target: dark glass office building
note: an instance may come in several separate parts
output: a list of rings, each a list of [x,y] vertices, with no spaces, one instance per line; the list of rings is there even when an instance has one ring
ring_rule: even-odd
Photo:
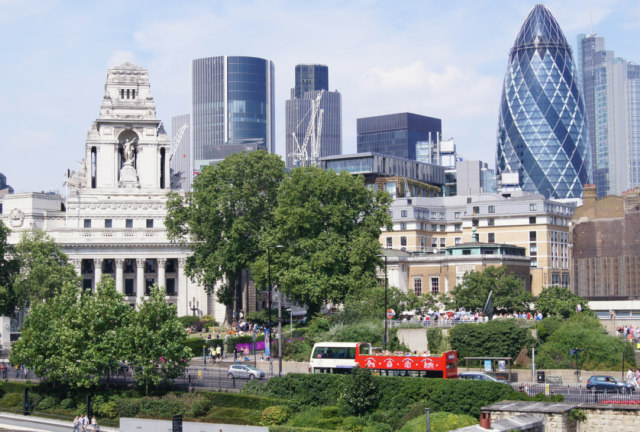
[[[272,61],[251,57],[243,57],[221,56],[194,60],[192,64],[192,141],[193,169],[198,172],[203,166],[223,159],[232,153],[262,149],[275,153],[274,82],[274,67]]]
[[[591,183],[591,166],[585,108],[578,84],[578,78],[570,47],[560,27],[547,8],[537,4],[529,14],[517,36],[509,57],[509,62],[504,81],[500,107],[497,143],[496,174],[518,172],[521,189],[527,191],[538,192],[548,198],[566,199],[582,197],[583,185]]]
[[[409,113],[398,113],[357,119],[357,153],[371,152],[383,154],[416,161],[416,148],[422,146],[426,143],[435,143],[440,141],[441,135],[441,123],[440,119]]]
[[[322,90],[329,91],[328,80],[328,67],[324,65],[312,64],[295,65],[295,98],[301,99],[305,92]]]

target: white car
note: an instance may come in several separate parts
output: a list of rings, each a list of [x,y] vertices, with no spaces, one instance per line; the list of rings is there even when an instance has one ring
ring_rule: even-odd
[[[265,373],[262,371],[252,366],[239,364],[235,364],[230,366],[229,365],[227,377],[232,378],[258,379],[261,379],[265,377]]]
[[[457,375],[459,379],[480,380],[498,382],[503,383],[507,382],[499,378],[498,378],[491,374],[483,372],[464,372]]]

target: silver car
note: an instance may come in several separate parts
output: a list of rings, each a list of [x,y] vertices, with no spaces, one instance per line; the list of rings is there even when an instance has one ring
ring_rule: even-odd
[[[463,372],[458,375],[458,378],[463,379],[479,380],[506,383],[503,379],[498,378],[491,374],[483,372]]]
[[[262,379],[266,376],[264,372],[252,366],[239,364],[235,364],[230,366],[229,365],[227,377],[232,378],[258,379]]]

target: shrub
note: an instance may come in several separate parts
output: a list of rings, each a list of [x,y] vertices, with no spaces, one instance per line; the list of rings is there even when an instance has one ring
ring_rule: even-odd
[[[178,317],[178,319],[183,326],[184,327],[190,327],[195,325],[196,321],[198,321],[198,317],[194,316],[187,316],[189,315],[185,316]]]
[[[431,353],[437,353],[443,351],[443,341],[444,341],[442,328],[437,327],[431,327],[427,329],[427,338],[428,348]]]
[[[184,344],[187,347],[191,349],[192,355],[193,357],[201,356],[203,351],[203,346],[206,345],[206,340],[198,336],[193,336],[185,339]]]
[[[355,368],[350,375],[348,375],[344,381],[338,401],[341,411],[353,415],[362,415],[376,408],[380,397],[377,384],[370,370],[366,369]]]
[[[537,322],[537,335],[540,342],[542,343],[546,342],[549,337],[559,328],[561,327],[564,322],[564,320],[556,316],[552,316],[543,319]]]
[[[102,404],[98,407],[96,409],[97,414],[101,417],[108,418],[114,418],[118,415],[117,407],[117,403],[114,401],[110,401]]]
[[[65,409],[73,409],[75,406],[75,402],[73,399],[69,398],[64,398],[60,403],[60,408]]]
[[[516,358],[521,350],[524,346],[530,346],[534,341],[525,325],[521,327],[518,320],[512,319],[505,319],[501,320],[493,320],[486,323],[478,324],[458,324],[449,331],[449,342],[452,348],[457,351],[460,358],[485,356],[490,357],[507,357]]]
[[[243,409],[231,407],[214,408],[211,411],[205,418],[211,422],[232,424],[247,425],[258,425],[261,417],[262,411],[259,410]]]
[[[268,407],[263,410],[260,421],[260,424],[264,426],[277,425],[285,423],[287,421],[289,414],[289,409],[287,406],[279,405]]]
[[[187,412],[187,416],[192,417],[201,417],[207,415],[213,406],[213,402],[209,399],[205,398],[199,398],[191,403],[189,410]]]
[[[117,413],[118,417],[136,417],[140,411],[140,403],[141,399],[119,399],[116,405]]]
[[[430,424],[432,432],[445,432],[468,426],[474,425],[478,423],[477,419],[468,415],[455,414],[446,412],[434,412],[430,414]],[[426,418],[423,411],[422,415],[416,417],[406,423],[400,430],[400,432],[423,432],[426,428]]]
[[[0,400],[0,406],[7,407],[18,407],[22,406],[23,402],[23,398],[21,394],[17,393],[6,393]]]
[[[55,397],[49,396],[47,396],[40,401],[37,406],[38,411],[39,410],[50,410],[56,408],[58,405],[58,401]]]
[[[325,374],[287,374],[286,376],[271,378],[265,385],[251,385],[251,382],[243,388],[241,394],[253,394],[289,400],[293,407],[301,407],[331,405],[335,403],[340,392],[341,384],[345,377],[341,375]]]
[[[259,396],[255,396],[248,394],[240,394],[217,392],[202,392],[197,395],[201,395],[211,401],[213,405],[221,407],[235,407],[239,408],[263,410],[268,407],[274,405],[284,405],[288,403],[286,399],[271,398]],[[258,380],[248,381],[245,387],[258,382]]]

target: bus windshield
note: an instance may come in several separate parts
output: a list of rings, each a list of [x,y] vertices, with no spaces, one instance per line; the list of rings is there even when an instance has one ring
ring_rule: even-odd
[[[336,347],[316,346],[313,353],[312,358],[334,359],[355,359],[356,349],[355,347]]]

